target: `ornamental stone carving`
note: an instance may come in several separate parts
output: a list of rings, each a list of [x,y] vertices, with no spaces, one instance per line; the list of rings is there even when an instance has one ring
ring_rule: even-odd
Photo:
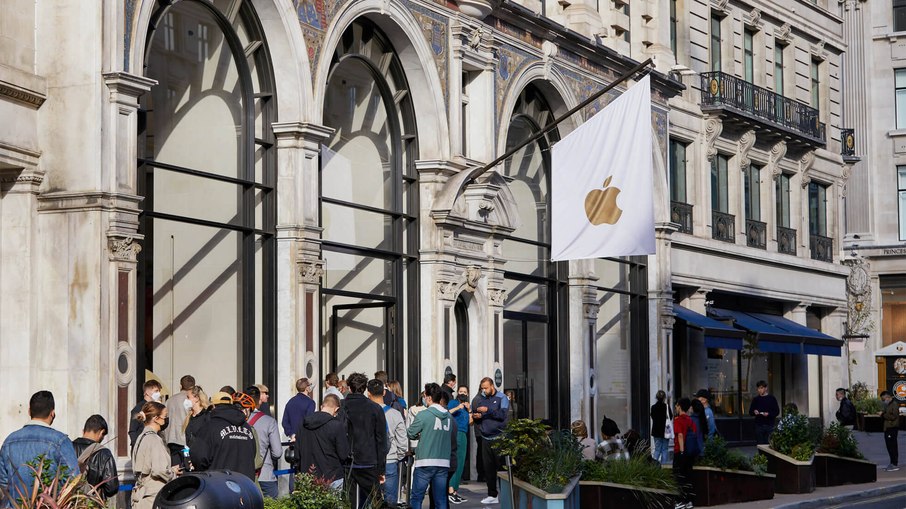
[[[596,320],[600,309],[600,307],[597,303],[593,304],[586,303],[583,307],[585,318],[589,320]]]
[[[756,140],[755,130],[749,130],[742,135],[738,141],[737,154],[738,154],[739,166],[741,171],[745,171],[750,165],[751,161],[747,156],[754,145]]]
[[[811,181],[810,171],[815,161],[815,151],[809,151],[802,156],[799,162],[799,172],[801,180],[801,187],[806,189]]]
[[[111,261],[119,261],[135,263],[137,260],[137,256],[141,250],[141,246],[136,242],[134,237],[129,236],[125,237],[108,237],[108,248]]]
[[[788,44],[792,42],[791,30],[791,25],[787,22],[780,27],[775,29],[774,36],[775,39]]]
[[[482,272],[480,267],[476,266],[471,266],[466,269],[464,273],[465,281],[465,290],[470,292],[474,292],[477,287],[478,283],[482,276]]]
[[[874,323],[871,317],[872,288],[868,264],[862,257],[843,261],[843,263],[851,268],[846,282],[848,306],[847,332],[851,335],[866,335],[874,329]]]
[[[750,27],[760,31],[763,27],[763,22],[761,16],[761,12],[758,8],[754,8],[750,13],[744,15],[744,23]]]
[[[298,280],[300,283],[311,284],[320,284],[324,273],[324,260],[303,260],[297,264],[298,268]]]
[[[503,289],[491,289],[488,293],[490,304],[494,306],[503,306],[504,303],[507,297],[507,292]]]
[[[706,143],[707,149],[706,153],[708,162],[712,161],[717,154],[717,149],[715,144],[722,131],[723,127],[721,120],[716,117],[710,117],[707,121],[705,128]]]
[[[437,281],[436,286],[439,297],[443,300],[451,300],[455,299],[459,292],[460,283],[457,281]]]
[[[769,162],[771,169],[772,178],[776,180],[782,172],[779,164],[785,155],[787,149],[785,141],[780,141],[772,147],[769,156]]]

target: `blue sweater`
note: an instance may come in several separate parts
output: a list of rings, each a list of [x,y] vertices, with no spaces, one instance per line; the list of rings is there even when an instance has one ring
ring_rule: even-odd
[[[286,437],[290,437],[295,434],[305,417],[315,412],[315,404],[313,400],[302,393],[298,393],[287,402],[282,420],[282,427]]]
[[[494,395],[488,396],[478,395],[473,402],[472,413],[482,413],[480,418],[475,419],[476,428],[483,438],[492,440],[498,438],[505,426],[509,405],[509,400],[497,390]],[[481,407],[486,407],[487,409],[484,413],[477,410]]]

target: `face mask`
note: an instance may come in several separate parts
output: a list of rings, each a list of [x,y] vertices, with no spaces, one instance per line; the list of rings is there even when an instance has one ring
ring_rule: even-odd
[[[483,397],[487,397],[488,395],[486,390],[481,390],[481,394]]]
[[[192,409],[193,407],[194,406],[192,401],[188,399],[185,399],[183,403],[184,409],[188,411]]]
[[[151,399],[156,402],[160,401],[161,397],[161,393],[158,391],[156,391],[151,394]]]
[[[169,424],[169,418],[167,417],[168,418],[164,418],[164,422],[162,426],[161,424],[160,431],[162,431],[166,430]]]
[[[428,406],[425,398],[422,398],[421,400],[422,406]]]

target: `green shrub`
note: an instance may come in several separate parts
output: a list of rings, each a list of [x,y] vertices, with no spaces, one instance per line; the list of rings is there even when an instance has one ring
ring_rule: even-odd
[[[782,417],[770,438],[770,447],[776,451],[800,461],[808,461],[814,453],[818,438],[814,428],[809,422],[807,417],[793,410]]]
[[[265,498],[265,509],[350,509],[350,505],[341,491],[331,489],[329,482],[308,473],[296,474],[294,491],[287,496],[276,499]]]
[[[740,451],[728,448],[725,441],[722,437],[716,436],[708,439],[706,442],[702,457],[698,461],[699,465],[728,470],[726,469],[755,472],[748,457]]]
[[[853,458],[862,459],[863,455],[858,451],[858,444],[852,432],[838,422],[833,422],[824,432],[819,445],[818,452]]]
[[[56,467],[52,461],[42,454],[26,465],[33,471],[32,485],[27,493],[12,493],[0,495],[7,495],[14,509],[99,509],[105,507],[105,503],[100,497],[94,487],[88,484],[84,475],[70,476],[68,470],[64,464]],[[5,497],[0,496],[0,501]]]
[[[549,493],[561,492],[571,478],[580,473],[582,457],[582,447],[575,436],[567,430],[549,432],[549,428],[539,420],[523,419],[514,419],[508,423],[501,437],[492,445],[501,456],[510,456],[512,461],[512,470],[515,477]]]
[[[767,472],[768,461],[767,456],[759,453],[752,457],[750,464],[754,473],[760,476],[766,474]]]
[[[853,384],[850,388],[850,398],[853,403],[867,399],[872,398],[873,396],[873,392],[868,385],[864,382],[859,381]]]
[[[876,397],[871,397],[864,399],[853,402],[857,412],[870,415],[876,415],[883,410],[884,405],[881,399]]]

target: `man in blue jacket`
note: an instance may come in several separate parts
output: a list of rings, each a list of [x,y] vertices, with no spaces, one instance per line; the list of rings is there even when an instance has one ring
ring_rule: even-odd
[[[48,391],[39,391],[31,396],[29,404],[29,414],[32,419],[19,430],[8,436],[0,449],[0,507],[11,507],[12,500],[23,498],[33,489],[33,472],[27,463],[36,463],[36,459],[41,456],[50,461],[49,474],[52,478],[59,469],[63,478],[79,474],[78,460],[72,443],[67,435],[51,428],[56,416],[54,396]]]
[[[315,412],[316,408],[315,401],[311,398],[312,390],[310,382],[308,378],[299,378],[296,383],[297,394],[288,401],[283,414],[282,425],[285,436],[290,438],[295,434],[305,417]]]
[[[500,457],[493,448],[494,443],[502,434],[506,421],[509,405],[509,400],[497,391],[491,378],[485,377],[480,384],[481,393],[475,400],[472,416],[478,433],[483,439],[481,443],[484,473],[487,484],[488,496],[480,502],[484,504],[494,504],[498,503],[497,473],[501,465]]]

